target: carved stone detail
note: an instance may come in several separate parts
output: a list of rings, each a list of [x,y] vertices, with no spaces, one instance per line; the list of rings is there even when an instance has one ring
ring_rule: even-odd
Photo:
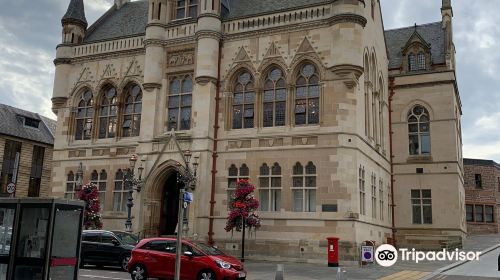
[[[181,52],[169,53],[167,58],[169,67],[174,67],[179,66],[190,65],[194,64],[194,52],[195,51],[191,50],[189,51]]]
[[[107,64],[104,69],[101,75],[101,79],[116,77],[117,73],[116,74],[116,70],[113,64]]]
[[[129,64],[126,71],[124,76],[126,77],[133,76],[141,76],[143,72],[137,60],[134,58]]]
[[[90,67],[84,67],[81,71],[78,78],[76,83],[75,84],[75,85],[80,83],[89,82],[93,80],[93,78],[94,78],[90,69]]]
[[[335,80],[342,80],[346,86],[347,88],[352,89],[357,85],[359,81],[359,77],[363,74],[364,69],[361,66],[345,64],[340,64],[342,65],[336,65],[330,68],[329,68],[335,75]]]

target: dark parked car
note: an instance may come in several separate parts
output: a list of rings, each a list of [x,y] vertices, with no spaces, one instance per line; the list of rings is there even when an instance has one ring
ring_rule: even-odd
[[[132,233],[127,232],[118,230],[111,230],[115,235],[115,236],[119,238],[123,243],[135,246],[139,241],[139,240],[138,236]]]
[[[246,279],[246,272],[241,262],[237,259],[224,253],[216,248],[197,241],[183,240],[182,248],[181,267],[181,272],[180,279],[187,280],[242,280]],[[176,239],[172,238],[150,238],[141,240],[132,252],[132,256],[129,262],[129,270],[133,280],[142,280],[150,278],[171,279],[174,277],[175,269],[176,247]]]
[[[131,252],[134,246],[124,242],[111,231],[99,230],[84,230],[82,234],[81,259],[80,264],[81,267],[88,264],[91,265],[95,265],[99,267],[106,266],[118,266],[127,272],[127,265],[130,258]]]

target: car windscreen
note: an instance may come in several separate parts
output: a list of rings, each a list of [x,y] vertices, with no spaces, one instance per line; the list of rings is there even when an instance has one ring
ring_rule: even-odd
[[[225,255],[223,252],[218,249],[214,247],[201,242],[193,242],[200,250],[204,252],[208,255],[214,256],[221,255]]]
[[[121,232],[114,232],[114,233],[123,243],[135,246],[138,242],[138,238],[135,235]]]

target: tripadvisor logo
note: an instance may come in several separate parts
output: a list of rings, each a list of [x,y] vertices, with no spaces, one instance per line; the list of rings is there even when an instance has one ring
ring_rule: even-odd
[[[410,250],[405,248],[400,248],[399,251],[393,246],[388,244],[383,244],[377,248],[375,255],[375,259],[378,264],[384,267],[389,267],[395,264],[399,257],[401,261],[412,261],[418,264],[420,261],[472,261],[479,260],[480,252],[471,252],[460,251],[457,249],[450,251],[444,249],[440,251],[430,251],[426,252],[420,251],[416,251],[414,248]]]

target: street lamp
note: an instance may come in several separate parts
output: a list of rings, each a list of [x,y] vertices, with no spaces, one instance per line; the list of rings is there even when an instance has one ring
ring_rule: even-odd
[[[140,167],[138,167],[138,177],[135,177],[134,171],[136,163],[138,158],[137,155],[132,155],[129,160],[129,164],[130,164],[129,168],[125,170],[124,183],[124,187],[128,190],[127,215],[127,219],[125,223],[125,228],[127,232],[132,232],[132,227],[131,212],[133,205],[134,207],[133,200],[133,192],[135,191],[140,192],[142,187],[142,173],[144,169],[142,161]]]
[[[184,209],[187,208],[187,203],[185,200],[186,188],[190,189],[190,188],[196,184],[196,177],[199,157],[195,156],[192,164],[192,171],[190,165],[192,154],[191,150],[187,150],[182,153],[182,156],[186,166],[184,168],[180,162],[177,162],[177,182],[179,186],[179,209],[177,225],[177,244],[176,249],[175,280],[180,280],[180,271],[182,248],[182,231],[186,232],[189,230],[187,217],[184,213]]]

